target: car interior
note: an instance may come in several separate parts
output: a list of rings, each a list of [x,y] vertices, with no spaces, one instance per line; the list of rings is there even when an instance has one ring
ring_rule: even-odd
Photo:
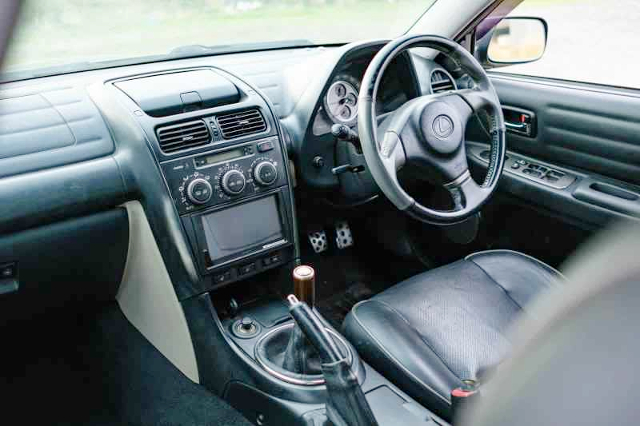
[[[435,1],[408,31],[395,37],[318,45],[255,45],[245,48],[185,48],[180,55],[20,73],[10,70],[0,73],[0,308],[2,418],[26,424],[141,425],[434,425],[638,424],[632,395],[638,376],[636,360],[640,265],[637,254],[640,202],[640,93],[638,89],[498,72],[505,65],[532,63],[543,57],[553,27],[541,17],[508,17],[522,0]],[[21,27],[20,2],[7,2],[0,39],[11,44],[10,27]]]

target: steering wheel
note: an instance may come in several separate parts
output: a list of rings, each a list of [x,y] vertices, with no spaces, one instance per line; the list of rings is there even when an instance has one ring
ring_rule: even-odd
[[[438,224],[450,224],[460,222],[479,211],[495,190],[503,169],[506,148],[504,119],[497,93],[482,67],[471,54],[458,44],[443,37],[427,35],[408,35],[391,41],[374,57],[364,75],[358,100],[359,134],[365,159],[375,181],[389,200],[400,210],[421,221]],[[415,47],[427,47],[443,53],[455,64],[457,74],[466,73],[472,82],[472,88],[422,96],[409,101],[378,123],[376,112],[376,97],[384,71],[396,56],[407,49]],[[431,175],[435,171],[439,180],[452,196],[455,207],[451,210],[436,210],[423,206],[407,193],[398,182],[397,173],[405,164],[410,164]],[[488,122],[491,141],[489,168],[483,183],[479,186],[469,173],[465,145],[465,128],[468,121],[473,115],[479,115]]]

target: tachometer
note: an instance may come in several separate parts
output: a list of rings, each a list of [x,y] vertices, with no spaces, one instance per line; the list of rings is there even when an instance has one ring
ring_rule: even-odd
[[[324,101],[324,106],[328,116],[335,122],[338,123],[350,125],[354,124],[357,117],[357,102],[359,87],[358,81],[353,77],[346,75],[338,75],[330,86],[326,94]]]

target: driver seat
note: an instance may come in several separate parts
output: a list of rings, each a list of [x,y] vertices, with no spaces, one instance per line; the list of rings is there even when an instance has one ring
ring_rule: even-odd
[[[511,349],[511,343],[507,336],[507,330],[526,310],[533,299],[564,281],[562,275],[553,268],[534,258],[521,253],[508,250],[493,250],[473,254],[460,261],[414,276],[375,296],[354,306],[343,324],[343,332],[360,354],[371,366],[419,402],[445,419],[451,419],[450,395],[452,390],[461,386],[463,380],[479,380],[486,371],[496,367]]]

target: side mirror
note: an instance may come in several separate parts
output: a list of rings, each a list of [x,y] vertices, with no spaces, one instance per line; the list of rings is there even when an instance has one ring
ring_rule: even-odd
[[[498,24],[478,42],[476,55],[481,62],[488,67],[496,67],[533,62],[541,58],[546,48],[548,28],[546,21],[540,18],[518,17],[508,17],[501,20]]]

